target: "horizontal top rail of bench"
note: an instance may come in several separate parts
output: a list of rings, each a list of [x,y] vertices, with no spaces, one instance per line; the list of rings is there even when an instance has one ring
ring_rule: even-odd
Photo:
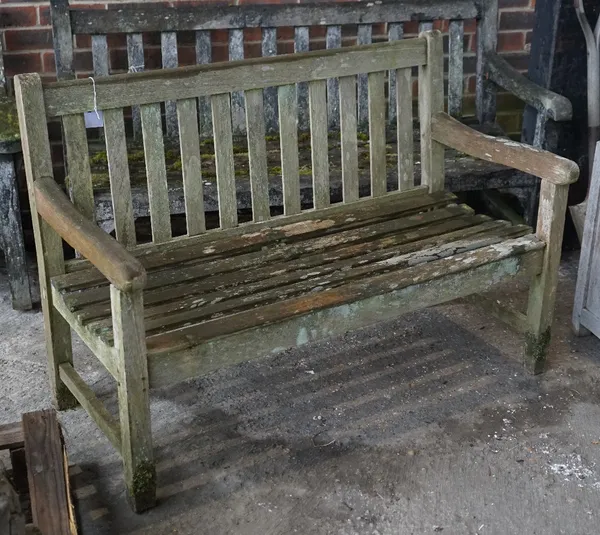
[[[52,117],[82,113],[96,109],[100,110],[190,98],[318,80],[420,66],[426,63],[426,42],[424,37],[376,44],[366,47],[357,46],[238,61],[233,61],[136,73],[115,75],[94,80],[87,79],[58,82],[45,86],[45,104],[48,117]]]
[[[69,7],[73,34],[135,33],[157,31],[213,30],[234,28],[312,26],[355,24],[366,24],[382,22],[403,22],[413,20],[428,21],[442,19],[472,19],[480,17],[479,1],[473,0],[414,0],[403,2],[392,1],[382,2],[356,2],[344,3],[330,2],[310,4],[282,5],[266,4],[235,6],[209,5],[205,6],[179,6],[171,7],[160,5],[141,6],[133,4],[125,4],[116,9],[83,9],[75,7]]]

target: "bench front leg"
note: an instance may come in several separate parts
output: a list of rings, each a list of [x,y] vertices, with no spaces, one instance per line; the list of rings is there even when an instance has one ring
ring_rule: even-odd
[[[534,374],[541,373],[544,369],[547,351],[551,336],[551,325],[553,320],[564,227],[568,196],[569,185],[557,185],[547,181],[542,181],[540,192],[538,219],[536,234],[546,243],[542,268],[541,272],[534,277],[530,288],[527,315],[528,328],[526,336],[524,363],[527,370]]]
[[[111,302],[115,351],[119,372],[118,391],[119,413],[121,432],[121,451],[124,467],[125,481],[129,500],[134,511],[141,512],[156,505],[156,474],[153,453],[151,430],[149,396],[149,382],[143,310],[143,293],[141,289],[124,292],[111,285]]]

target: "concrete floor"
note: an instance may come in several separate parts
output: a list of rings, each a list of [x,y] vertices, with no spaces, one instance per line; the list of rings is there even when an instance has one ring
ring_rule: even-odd
[[[62,414],[82,534],[141,534],[404,534],[591,535],[600,530],[600,341],[594,338],[574,339],[569,327],[577,258],[570,255],[561,268],[559,304],[548,370],[542,377],[527,377],[520,368],[521,337],[472,306],[459,303],[432,309],[330,341],[245,364],[152,394],[152,413],[159,482],[159,506],[143,515],[132,514],[125,503],[119,458],[82,409]],[[22,412],[49,406],[41,313],[17,313],[10,309],[5,276],[0,275],[0,423],[18,420]],[[77,367],[114,411],[113,383],[97,367],[81,343],[76,343]],[[519,302],[527,293],[514,284],[501,293]]]

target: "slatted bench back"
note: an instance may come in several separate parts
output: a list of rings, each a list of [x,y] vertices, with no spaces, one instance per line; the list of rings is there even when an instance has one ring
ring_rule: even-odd
[[[266,4],[179,6],[120,4],[116,9],[88,9],[69,5],[69,0],[51,0],[52,18],[57,74],[59,81],[74,78],[73,36],[91,35],[94,77],[112,75],[107,34],[126,34],[128,69],[137,73],[145,68],[144,34],[155,32],[160,34],[162,65],[166,69],[178,66],[178,32],[191,31],[195,32],[196,60],[198,64],[211,63],[213,55],[211,32],[215,30],[227,30],[229,35],[228,49],[230,61],[244,59],[244,28],[260,28],[262,33],[262,56],[277,55],[277,28],[288,27],[294,28],[294,51],[309,51],[309,31],[311,27],[326,26],[326,47],[330,49],[342,47],[342,25],[357,25],[357,44],[371,44],[373,24],[387,24],[387,36],[390,41],[402,39],[406,21],[419,21],[419,31],[431,29],[435,20],[449,21],[448,57],[448,111],[453,116],[462,116],[464,77],[463,67],[464,21],[476,19],[480,36],[478,45],[477,92],[483,97],[484,91],[481,76],[481,51],[485,48],[495,48],[497,9],[497,0],[426,0],[370,2],[308,3],[286,5]],[[327,81],[327,112],[329,129],[340,129],[339,88],[336,78]],[[277,94],[267,89],[265,93],[264,111],[267,133],[278,131]],[[240,93],[232,93],[232,129],[240,134],[246,130],[245,103]],[[368,79],[364,76],[359,78],[357,97],[359,129],[366,125],[368,113]],[[200,99],[198,109],[201,137],[212,135],[210,103],[205,99]],[[298,87],[298,112],[300,129],[307,129],[309,124],[307,87],[302,85]],[[167,137],[176,138],[178,132],[176,107],[172,101],[166,104]],[[388,121],[392,124],[395,120],[395,76],[393,70],[389,75]],[[134,137],[141,138],[141,121],[139,111],[135,107],[132,111]]]
[[[285,215],[298,214],[303,208],[300,196],[296,87],[300,82],[308,85],[313,204],[316,209],[328,207],[331,201],[329,176],[326,85],[329,78],[339,78],[340,139],[342,159],[343,202],[353,202],[359,199],[356,92],[358,76],[367,75],[369,136],[370,194],[375,197],[387,194],[385,75],[390,70],[396,74],[396,119],[398,131],[398,189],[414,188],[413,156],[412,68],[419,68],[419,101],[421,132],[421,180],[433,190],[443,190],[443,154],[429,136],[431,113],[443,109],[442,44],[440,32],[426,32],[423,37],[387,43],[250,60],[110,76],[93,81],[86,79],[53,83],[43,88],[47,118],[62,117],[73,203],[89,218],[94,217],[94,202],[84,112],[95,109],[104,112],[106,150],[117,240],[129,247],[136,246],[136,239],[124,122],[124,109],[137,104],[140,112],[153,242],[160,243],[172,239],[161,112],[161,103],[173,101],[177,114],[188,236],[204,232],[206,228],[196,99],[205,97],[211,103],[220,229],[227,229],[238,225],[238,204],[232,135],[231,94],[240,93],[246,106],[247,140],[253,220],[260,221],[270,217],[263,95],[266,88],[275,88],[279,113],[281,174]]]

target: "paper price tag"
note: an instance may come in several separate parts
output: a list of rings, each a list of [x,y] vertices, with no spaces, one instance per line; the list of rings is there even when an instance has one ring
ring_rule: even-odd
[[[96,128],[103,127],[103,116],[102,111],[91,111],[84,113],[84,119],[86,128]]]

